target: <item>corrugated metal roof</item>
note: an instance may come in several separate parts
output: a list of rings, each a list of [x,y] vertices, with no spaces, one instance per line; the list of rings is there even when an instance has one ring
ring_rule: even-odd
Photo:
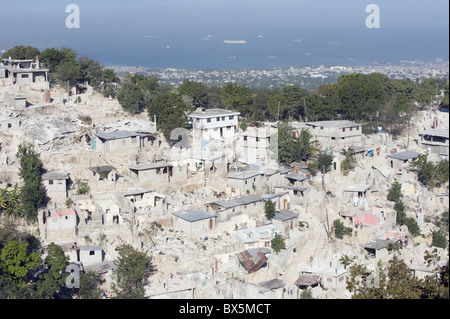
[[[160,168],[167,167],[173,167],[173,164],[166,162],[158,162],[154,163],[142,164],[129,167],[130,170],[144,170]]]
[[[226,176],[228,177],[226,178],[243,180],[248,179],[259,175],[263,175],[263,172],[259,171],[238,171],[236,172],[231,172]]]
[[[296,286],[312,286],[320,283],[322,280],[321,276],[317,275],[307,274],[303,274],[299,276],[295,283]]]
[[[246,250],[237,254],[237,257],[245,269],[250,273],[256,272],[258,270],[267,262],[268,258],[266,254],[270,252],[266,249],[263,248],[259,249],[252,249]]]
[[[211,204],[213,204],[226,208],[230,208],[243,205],[247,205],[253,203],[261,201],[264,201],[264,198],[260,196],[254,195],[247,195],[228,200],[224,200],[212,202]]]
[[[43,180],[65,180],[69,179],[69,175],[66,173],[49,172],[43,174],[42,177]]]
[[[285,221],[293,219],[299,216],[298,215],[298,214],[293,212],[289,210],[284,209],[282,210],[276,211],[273,217],[273,219],[284,222]]]
[[[446,129],[431,129],[425,130],[418,135],[428,135],[442,137],[449,138],[449,130],[448,128]]]

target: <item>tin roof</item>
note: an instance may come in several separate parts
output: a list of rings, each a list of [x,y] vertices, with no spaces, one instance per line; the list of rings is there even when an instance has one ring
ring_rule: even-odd
[[[267,249],[263,248],[257,249],[259,248],[254,248],[256,249],[249,249],[241,252],[237,254],[237,257],[245,269],[250,273],[256,272],[258,270],[267,262],[268,258],[266,254],[270,253]]]
[[[108,140],[122,139],[125,138],[140,136],[143,137],[151,135],[152,134],[146,133],[142,133],[134,131],[118,130],[117,131],[111,132],[99,132],[95,135],[101,139]]]
[[[407,160],[414,159],[421,155],[420,153],[412,151],[403,151],[405,152],[400,152],[392,154],[387,155],[387,157],[402,160]]]

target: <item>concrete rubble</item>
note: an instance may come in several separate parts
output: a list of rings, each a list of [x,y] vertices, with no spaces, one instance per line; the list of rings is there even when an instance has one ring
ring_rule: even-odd
[[[416,172],[404,168],[401,173],[391,168],[388,156],[394,148],[398,153],[407,149],[424,154],[428,150],[418,143],[420,132],[431,128],[435,117],[439,128],[448,130],[449,113],[434,109],[421,112],[412,120],[408,135],[395,140],[385,133],[363,136],[358,146],[365,151],[358,156],[358,166],[345,177],[338,168],[323,175],[312,176],[298,168],[289,168],[290,174],[306,177],[301,186],[304,193],[298,195],[281,167],[270,167],[279,177],[266,173],[255,187],[245,188],[238,196],[265,196],[276,193],[264,186],[271,177],[275,186],[292,186],[277,197],[277,210],[288,209],[295,221],[292,227],[286,224],[284,238],[287,248],[278,254],[274,253],[264,237],[253,238],[252,244],[263,260],[249,272],[238,260],[250,248],[235,233],[246,225],[250,228],[273,223],[262,218],[264,210],[253,213],[250,202],[243,210],[256,219],[239,212],[226,221],[234,224],[220,224],[219,217],[210,229],[205,225],[188,233],[174,226],[174,213],[189,210],[205,210],[208,204],[237,198],[237,192],[233,192],[227,177],[229,173],[255,171],[255,166],[230,161],[228,167],[191,153],[187,158],[173,160],[174,152],[145,114],[133,116],[125,114],[117,101],[105,98],[91,90],[79,95],[70,95],[58,88],[51,88],[51,103],[44,102],[41,90],[20,90],[13,85],[0,86],[1,151],[0,185],[22,183],[17,175],[19,164],[15,155],[19,144],[24,141],[31,142],[38,152],[47,172],[67,174],[67,198],[52,198],[47,210],[39,214],[39,233],[44,246],[52,242],[73,247],[75,242],[80,252],[86,247],[94,252],[99,246],[104,255],[97,264],[87,263],[104,274],[112,274],[114,266],[110,264],[117,256],[116,246],[126,243],[149,253],[157,270],[150,278],[146,293],[151,298],[275,298],[296,299],[306,286],[311,287],[315,298],[349,298],[344,281],[349,272],[338,260],[345,255],[356,258],[356,262],[374,268],[378,261],[366,252],[365,245],[389,233],[400,234],[409,238],[401,256],[417,269],[424,267],[422,258],[424,249],[430,246],[434,226],[428,221],[448,209],[448,189],[427,189],[418,182]],[[104,153],[92,148],[97,132],[124,131],[153,133],[154,141],[132,151]],[[388,190],[395,179],[401,183],[408,214],[418,220],[423,236],[412,238],[405,227],[396,226],[392,203],[386,200]],[[167,184],[145,184],[133,179],[129,168],[138,164],[158,163],[162,161],[172,163]],[[330,237],[332,223],[337,218],[353,229],[353,235],[340,240]],[[26,96],[27,107],[17,110],[8,105],[7,96],[19,95]],[[101,179],[91,168],[109,166],[113,174]],[[86,182],[90,188],[87,194],[77,194],[77,180]],[[79,219],[70,223],[62,220],[51,225],[49,221],[71,215],[73,211]],[[438,161],[442,155],[430,153],[429,160]],[[338,148],[334,148],[335,159],[342,161]],[[81,253],[70,261],[83,263]],[[186,174],[174,180],[187,165]],[[2,125],[13,119],[21,120],[10,125]],[[294,201],[293,195],[302,197],[301,201]],[[224,211],[218,210],[214,213],[220,215]],[[371,149],[377,151],[368,156]],[[268,167],[256,167],[265,171]],[[157,174],[167,173],[161,169]],[[382,262],[389,260],[387,255]]]

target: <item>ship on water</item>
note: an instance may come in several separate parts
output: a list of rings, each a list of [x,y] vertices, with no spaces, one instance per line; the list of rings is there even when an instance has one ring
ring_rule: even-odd
[[[223,43],[228,44],[245,44],[248,43],[244,40],[224,40]]]

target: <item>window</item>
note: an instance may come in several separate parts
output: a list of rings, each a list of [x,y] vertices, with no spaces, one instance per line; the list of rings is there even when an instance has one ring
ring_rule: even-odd
[[[345,128],[342,128],[342,132],[345,132]]]
[[[256,137],[256,142],[259,142],[259,137]]]
[[[225,117],[222,117],[222,121],[225,121]]]
[[[216,121],[217,119],[218,123],[220,121],[220,117],[217,117]]]
[[[243,137],[244,141],[247,141],[247,136],[245,136]]]
[[[208,118],[207,121],[209,124],[211,122],[211,118]]]
[[[356,130],[359,131],[359,127],[356,127]]]
[[[229,116],[229,120],[233,120],[234,118],[234,116]]]
[[[132,137],[131,140],[133,144],[136,144],[137,142],[137,138],[136,137]]]
[[[321,126],[320,129],[323,130],[323,126]]]
[[[354,130],[352,129],[354,128],[350,127],[350,131]]]
[[[94,250],[90,250],[92,251],[89,251],[89,255],[91,256],[95,255],[95,251]]]
[[[49,185],[53,185],[53,180],[49,180]]]
[[[22,73],[21,78],[29,78],[29,74],[23,74]]]

